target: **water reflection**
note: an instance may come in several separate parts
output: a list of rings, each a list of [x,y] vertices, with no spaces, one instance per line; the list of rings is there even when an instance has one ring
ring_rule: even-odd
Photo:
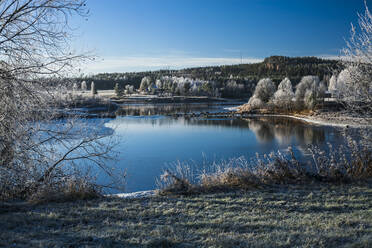
[[[125,104],[121,105],[117,113],[118,115],[123,116],[146,116],[167,115],[193,113],[197,113],[204,112],[207,108],[210,113],[219,112],[225,112],[230,111],[226,108],[237,105],[240,103],[232,102],[227,102],[225,103],[197,103],[199,104],[191,103],[183,104],[179,103],[171,104]]]
[[[170,126],[174,125],[195,126],[205,126],[222,127],[236,129],[250,129],[255,135],[257,141],[264,144],[266,143],[277,142],[281,145],[290,145],[294,138],[297,143],[305,148],[312,144],[320,144],[325,142],[326,138],[325,131],[326,127],[322,127],[311,125],[302,121],[283,117],[255,117],[244,119],[215,118],[211,119],[205,118],[187,118],[181,117],[175,118],[160,116],[154,116],[150,117],[124,117],[124,122],[128,124],[136,124],[138,125],[151,124],[151,126]]]
[[[248,123],[248,127],[254,132],[259,142],[265,143],[272,142],[275,138],[279,144],[287,145],[291,143],[292,138],[295,138],[298,143],[303,146],[306,147],[311,144],[318,144],[322,143],[326,140],[324,127],[319,127],[307,124],[302,121],[283,117],[254,117],[256,118],[245,119]]]
[[[127,170],[128,180],[127,191],[147,190],[155,187],[155,180],[166,166],[177,161],[190,161],[202,167],[206,158],[210,161],[216,161],[243,156],[248,159],[255,157],[255,153],[267,154],[272,151],[285,150],[290,146],[294,147],[295,155],[299,158],[306,156],[308,145],[315,144],[322,148],[327,148],[326,142],[330,142],[335,145],[343,143],[339,129],[331,127],[312,125],[299,120],[281,117],[252,117],[247,119],[229,118],[200,118],[192,117],[186,118],[182,116],[176,118],[166,115],[170,113],[179,113],[183,111],[187,113],[204,112],[222,112],[226,106],[220,105],[187,105],[183,106],[177,105],[159,105],[126,106],[127,115],[111,119],[106,123],[106,127],[115,129],[115,133],[122,137],[117,147],[121,154],[116,165]]]

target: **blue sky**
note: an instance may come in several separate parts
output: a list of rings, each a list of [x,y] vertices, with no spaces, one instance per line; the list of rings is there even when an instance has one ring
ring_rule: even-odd
[[[255,62],[271,55],[300,56],[338,56],[345,43],[345,39],[349,37],[350,23],[357,23],[357,12],[364,13],[364,0],[104,0],[88,0],[87,4],[90,11],[90,15],[87,20],[73,18],[73,26],[78,28],[78,35],[73,45],[76,49],[93,51],[99,58],[96,62],[88,64],[83,70],[88,73],[107,72],[120,72],[150,70],[165,68],[179,68],[197,66],[240,63],[242,54],[243,62]],[[367,5],[371,5],[372,0],[367,0]]]

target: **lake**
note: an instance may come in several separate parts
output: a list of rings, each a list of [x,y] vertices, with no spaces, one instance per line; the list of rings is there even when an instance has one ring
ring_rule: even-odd
[[[299,158],[304,159],[309,155],[307,149],[309,145],[317,145],[327,150],[327,142],[338,145],[343,141],[339,128],[328,126],[313,125],[299,120],[281,117],[254,117],[246,119],[224,118],[189,118],[169,116],[169,114],[181,113],[220,112],[226,111],[230,107],[239,105],[240,103],[223,104],[181,104],[133,105],[123,105],[121,111],[122,115],[114,119],[105,119],[105,128],[114,128],[114,135],[118,136],[116,149],[119,153],[115,166],[126,170],[127,176],[126,192],[156,189],[156,179],[161,175],[162,171],[178,161],[190,163],[200,168],[215,161],[227,160],[231,158],[243,156],[248,159],[255,157],[257,153],[262,155],[275,151],[285,152],[291,145]],[[101,183],[109,179],[102,177],[97,178]]]

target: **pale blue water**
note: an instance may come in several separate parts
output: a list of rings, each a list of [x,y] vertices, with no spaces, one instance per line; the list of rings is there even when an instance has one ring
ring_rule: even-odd
[[[294,147],[296,155],[303,158],[307,153],[307,147],[312,144],[326,148],[326,141],[335,144],[342,142],[340,130],[333,127],[313,125],[299,121],[286,118],[271,117],[253,118],[247,120],[233,119],[211,119],[195,118],[185,119],[181,117],[176,118],[162,115],[158,111],[153,111],[157,107],[141,106],[129,106],[132,110],[138,108],[135,113],[139,112],[150,113],[146,116],[134,115],[117,117],[117,119],[105,120],[105,128],[114,128],[114,133],[118,138],[116,149],[119,153],[118,161],[114,163],[116,167],[127,170],[127,179],[126,192],[147,190],[156,188],[155,180],[161,175],[163,169],[168,167],[177,161],[188,162],[192,161],[193,164],[202,168],[203,164],[230,158],[244,156],[248,159],[256,156],[256,153],[263,154],[273,151],[284,151],[290,146]],[[201,110],[199,105],[195,105],[195,111],[221,111],[225,106],[205,106]],[[102,175],[99,179],[103,183],[109,179]],[[193,111],[193,107],[188,106],[187,112]],[[152,108],[153,113],[146,111]],[[173,108],[169,106],[168,111]]]

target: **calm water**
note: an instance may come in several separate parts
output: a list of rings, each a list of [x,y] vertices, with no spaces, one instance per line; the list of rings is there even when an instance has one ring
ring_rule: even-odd
[[[248,159],[256,156],[256,153],[263,154],[278,150],[283,151],[292,145],[297,156],[302,157],[307,156],[307,145],[315,144],[326,148],[326,141],[336,144],[341,142],[340,130],[332,127],[312,125],[299,121],[286,118],[260,117],[252,118],[247,120],[233,119],[174,118],[165,115],[172,113],[197,112],[222,112],[229,105],[194,105],[139,105],[123,106],[123,116],[110,120],[106,120],[105,127],[114,128],[114,132],[119,138],[117,149],[120,154],[115,166],[126,169],[127,175],[127,183],[126,192],[154,189],[156,186],[155,181],[165,167],[167,168],[177,161],[190,162],[201,166],[206,163],[236,157],[244,156]],[[108,180],[103,177],[98,179],[102,181]]]

